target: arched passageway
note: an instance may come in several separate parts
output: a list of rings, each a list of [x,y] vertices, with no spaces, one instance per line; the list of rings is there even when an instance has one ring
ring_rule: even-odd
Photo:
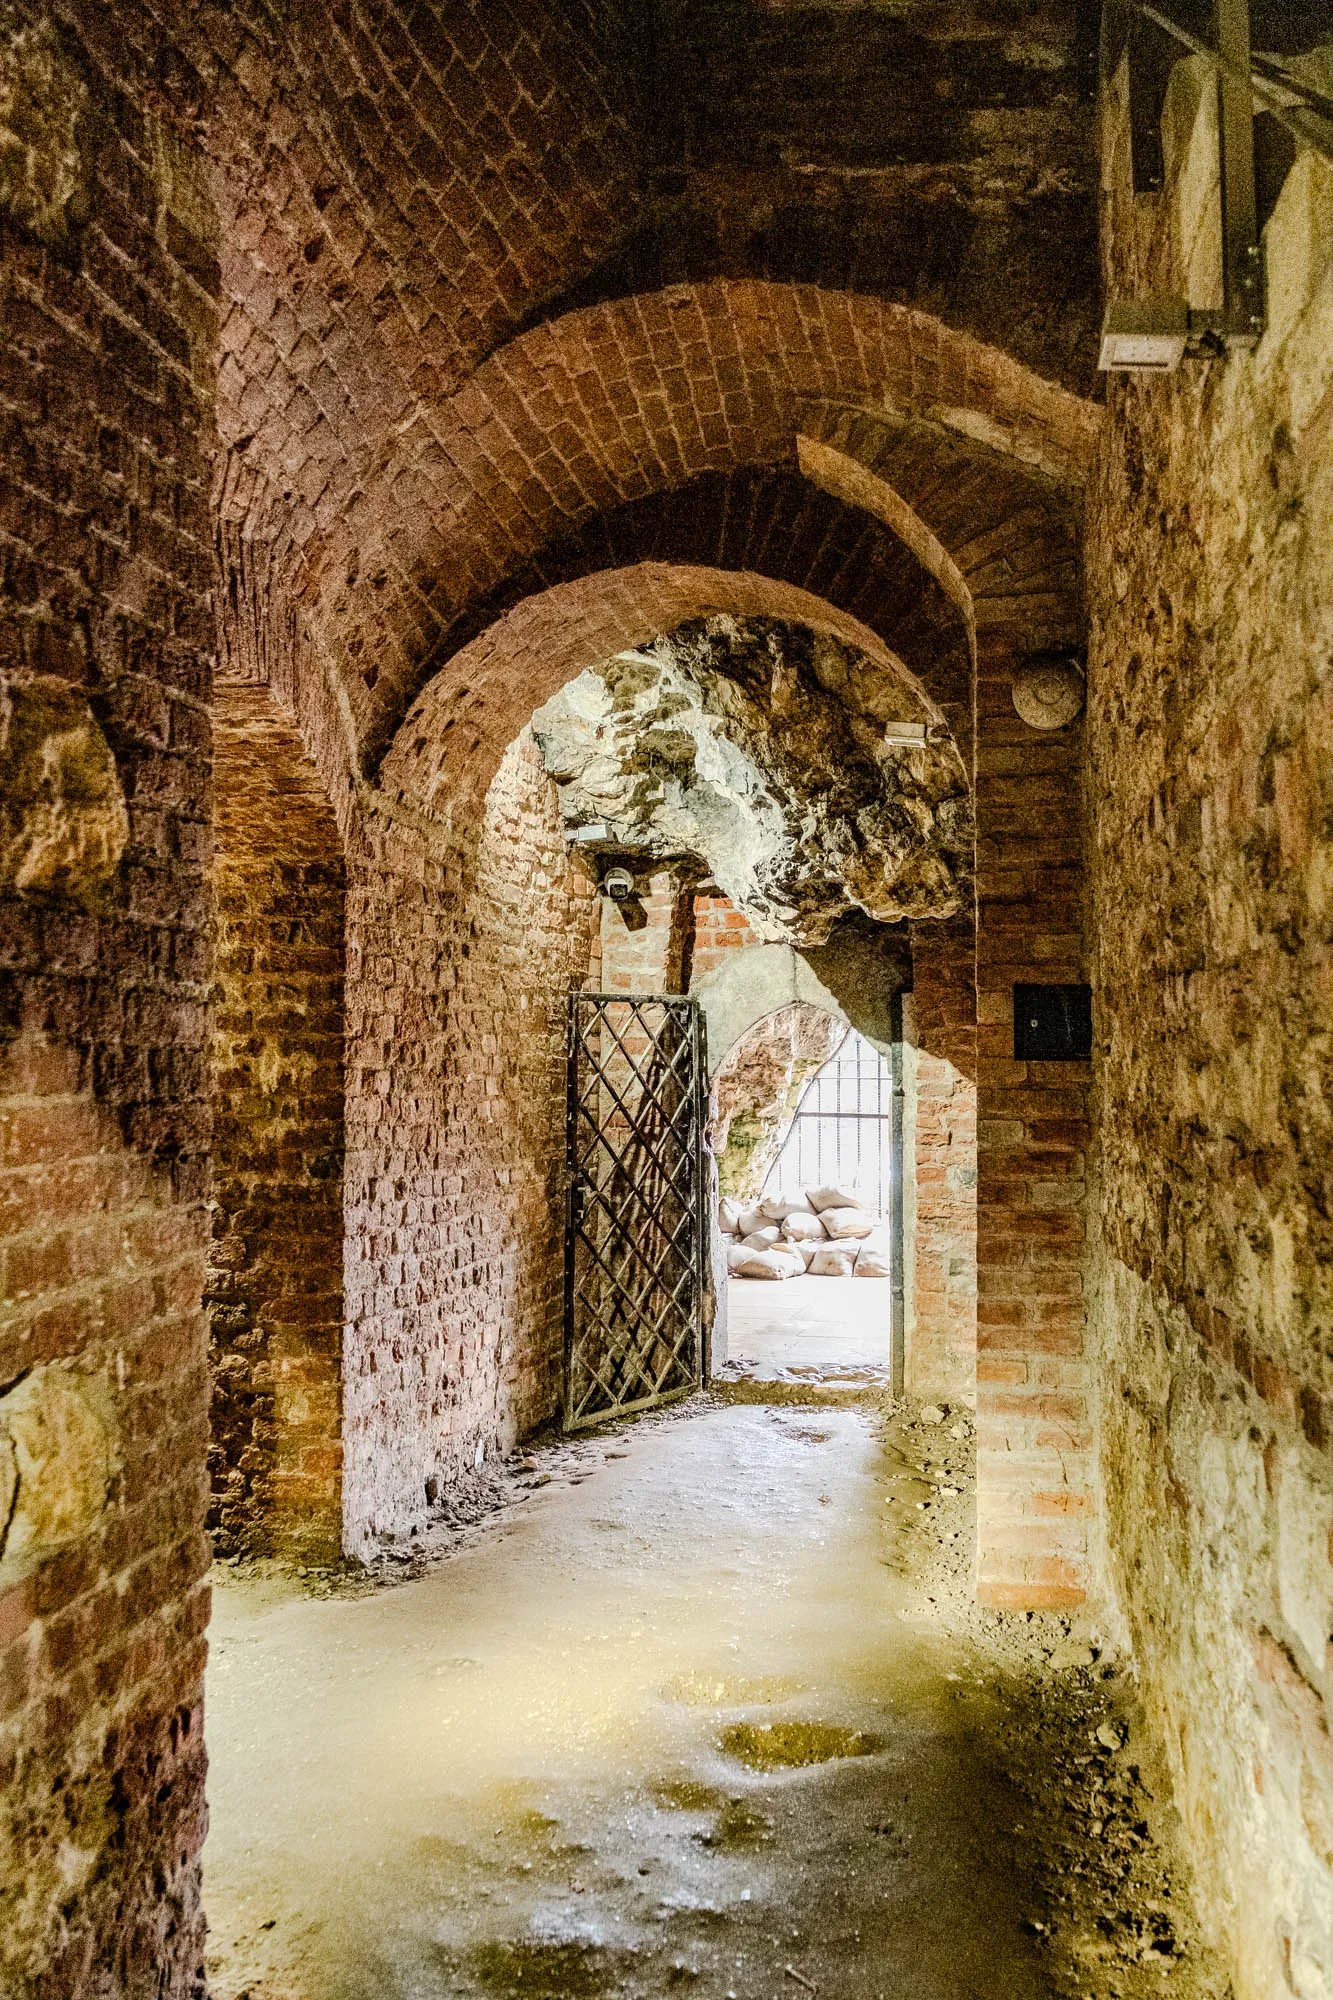
[[[326,1842],[356,1909],[328,1896],[328,1984],[547,1992],[683,1983],[876,1992],[881,1961],[956,2000],[969,1988],[1175,1989],[1321,2000],[1330,1976],[1328,1163],[1327,704],[1330,412],[1327,4],[1219,8],[1227,55],[1175,42],[1169,14],[1062,0],[914,0],[913,6],[346,0],[5,0],[0,34],[0,1990],[37,2000],[218,2000],[317,1981],[295,1894],[206,1969],[204,1868],[225,1911],[231,1753],[247,1739],[281,1768],[280,1717],[239,1674],[217,1738],[214,1863],[203,1856],[210,1403],[215,1526],[238,1563],[208,1706],[247,1657],[310,1699],[321,1828],[270,1793],[258,1870]],[[727,957],[787,950],[870,1038],[900,1047],[916,1162],[908,1374],[934,1400],[918,1410],[691,1407],[633,1462],[535,1441],[560,1408],[568,994],[596,978],[723,1002]],[[566,1876],[559,1838],[488,1876],[475,1825],[535,1827],[543,1725],[569,1752],[568,1827],[641,1830]],[[549,763],[539,711],[585,675],[654,711],[633,754]],[[1096,324],[1173,300],[1153,379],[1097,378]],[[1149,1843],[1144,1787],[1178,1801],[1214,1969]],[[512,1500],[514,1530],[413,1598],[379,1588]],[[1037,1687],[1050,1788],[1017,1796],[983,1746],[1022,1740]],[[758,1775],[742,1747],[805,1744],[823,1706],[861,1751]],[[335,1744],[359,1804],[391,1770],[420,1824],[340,1812]],[[969,1895],[919,1882],[899,1846],[967,1863]],[[800,1898],[827,1914],[817,1963],[783,1935]],[[632,930],[598,892],[613,856],[631,877]],[[238,1606],[266,1578],[273,1650]],[[509,1579],[497,1624],[478,1613],[486,1572]],[[1002,1833],[976,1853],[959,1799]],[[720,1621],[690,1624],[674,1572]]]

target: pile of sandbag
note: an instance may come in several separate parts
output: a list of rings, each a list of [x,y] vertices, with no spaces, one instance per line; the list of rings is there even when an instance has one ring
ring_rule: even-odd
[[[887,1234],[883,1220],[867,1209],[856,1190],[838,1185],[807,1190],[803,1195],[774,1194],[747,1209],[725,1196],[719,1202],[718,1221],[726,1251],[729,1271],[733,1276],[775,1280],[799,1275],[889,1277],[890,1270]]]

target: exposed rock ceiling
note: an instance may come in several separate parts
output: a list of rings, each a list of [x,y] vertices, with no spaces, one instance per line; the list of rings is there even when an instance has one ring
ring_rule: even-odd
[[[572,838],[591,851],[654,860],[694,856],[766,939],[820,945],[842,913],[857,907],[879,922],[953,915],[968,895],[974,830],[966,778],[953,743],[937,734],[911,688],[838,639],[774,621],[718,615],[682,626],[645,650],[621,654],[573,680],[533,716],[535,739],[558,787],[562,816]]]

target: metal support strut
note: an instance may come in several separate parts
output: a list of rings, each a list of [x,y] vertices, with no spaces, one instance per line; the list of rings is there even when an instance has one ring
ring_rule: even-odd
[[[1333,159],[1333,102],[1270,57],[1257,57],[1251,46],[1250,0],[1213,0],[1214,47],[1201,40],[1151,0],[1109,0],[1103,17],[1103,70],[1109,76],[1124,57],[1129,62],[1129,109],[1132,181],[1136,192],[1155,192],[1162,184],[1160,133],[1161,97],[1170,68],[1168,42],[1207,59],[1217,75],[1223,256],[1223,295],[1220,309],[1196,309],[1181,298],[1110,302],[1103,330],[1101,368],[1114,371],[1168,372],[1187,355],[1211,356],[1257,344],[1266,324],[1263,254],[1258,232],[1254,152],[1254,108],[1256,103],[1293,133],[1299,143]]]

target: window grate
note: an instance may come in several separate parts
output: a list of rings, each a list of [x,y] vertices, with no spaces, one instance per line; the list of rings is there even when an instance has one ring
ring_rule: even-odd
[[[765,1181],[765,1192],[805,1189],[836,1182],[851,1183],[878,1215],[887,1214],[892,1190],[892,1074],[889,1060],[857,1031],[850,1028],[839,1046],[803,1092],[787,1138]]]

